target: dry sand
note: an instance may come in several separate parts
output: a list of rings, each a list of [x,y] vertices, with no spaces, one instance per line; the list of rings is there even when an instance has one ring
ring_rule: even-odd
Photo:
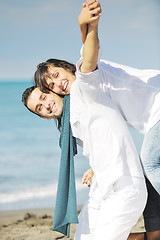
[[[76,228],[76,225],[72,225],[71,230],[70,239],[65,236],[59,233],[52,231],[53,218],[53,214],[54,210],[52,209],[32,209],[30,210],[10,211],[0,212],[0,239],[3,240],[40,240],[69,239],[73,240]],[[132,230],[132,232],[142,232],[144,231],[144,227],[143,218],[141,217],[137,224]]]

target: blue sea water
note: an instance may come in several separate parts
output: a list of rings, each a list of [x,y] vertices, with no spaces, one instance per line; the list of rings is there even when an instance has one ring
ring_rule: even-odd
[[[53,120],[44,120],[31,113],[26,109],[21,101],[22,92],[32,84],[28,81],[20,82],[15,82],[0,82],[0,164],[0,211],[5,210],[11,210],[32,208],[53,207],[55,206],[55,202],[58,176],[60,156],[59,141],[59,133]],[[77,196],[78,204],[82,205],[87,198],[88,192],[88,187],[81,185],[81,179],[83,174],[89,167],[88,162],[82,155],[81,149],[78,149],[79,153],[75,159],[75,167],[77,191]],[[131,133],[136,143],[137,150],[140,151],[142,141],[143,137],[134,130],[130,128]]]

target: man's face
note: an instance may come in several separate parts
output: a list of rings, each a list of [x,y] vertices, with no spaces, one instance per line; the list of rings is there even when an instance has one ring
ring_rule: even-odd
[[[42,92],[37,88],[35,88],[30,95],[28,99],[27,105],[30,110],[44,118],[55,118],[61,116],[63,109],[63,99],[55,93],[51,92],[48,94]]]
[[[76,78],[75,75],[74,75],[68,71],[62,68],[58,67],[54,67],[50,66],[48,69],[48,74],[49,74],[46,80],[47,84],[47,87],[52,91],[58,94],[65,95],[70,94],[70,91],[72,83],[74,82]]]

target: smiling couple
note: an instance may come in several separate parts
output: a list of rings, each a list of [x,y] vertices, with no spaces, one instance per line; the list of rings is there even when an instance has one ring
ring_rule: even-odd
[[[79,24],[81,32],[81,37],[84,44],[82,51],[82,56],[76,66],[65,61],[54,59],[50,59],[38,65],[37,70],[34,77],[36,85],[25,90],[22,99],[25,105],[29,110],[43,118],[51,118],[58,119],[58,127],[61,131],[61,119],[63,115],[63,97],[70,94],[70,122],[73,136],[83,148],[83,153],[88,159],[90,165],[94,172],[88,200],[84,205],[79,217],[75,238],[77,240],[97,240],[101,239],[118,240],[124,240],[128,238],[131,229],[136,223],[143,212],[146,204],[147,196],[146,186],[144,176],[145,175],[160,194],[160,185],[159,181],[160,171],[160,167],[158,146],[160,141],[154,133],[160,129],[159,123],[160,115],[159,100],[160,96],[158,82],[160,78],[160,71],[156,70],[140,70],[107,61],[100,59],[100,50],[98,36],[98,24],[101,13],[101,7],[99,2],[94,0],[87,0],[79,16]],[[154,232],[159,238],[160,234],[160,211],[157,211],[160,206],[160,200],[157,192],[158,197],[156,201],[157,205],[151,220],[146,213],[146,232]],[[127,125],[130,125],[145,135],[141,158],[144,170],[142,170],[141,163],[135,148],[132,138],[129,133]],[[140,240],[145,238],[144,234],[138,236]],[[149,150],[153,148],[154,143],[154,151]],[[149,240],[150,234],[147,234]]]

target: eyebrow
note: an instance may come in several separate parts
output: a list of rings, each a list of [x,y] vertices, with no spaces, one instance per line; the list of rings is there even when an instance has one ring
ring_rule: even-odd
[[[38,112],[37,107],[38,109],[39,105],[38,103],[35,108],[35,112],[39,113]]]
[[[39,100],[41,100],[43,95],[42,93],[39,98]]]

